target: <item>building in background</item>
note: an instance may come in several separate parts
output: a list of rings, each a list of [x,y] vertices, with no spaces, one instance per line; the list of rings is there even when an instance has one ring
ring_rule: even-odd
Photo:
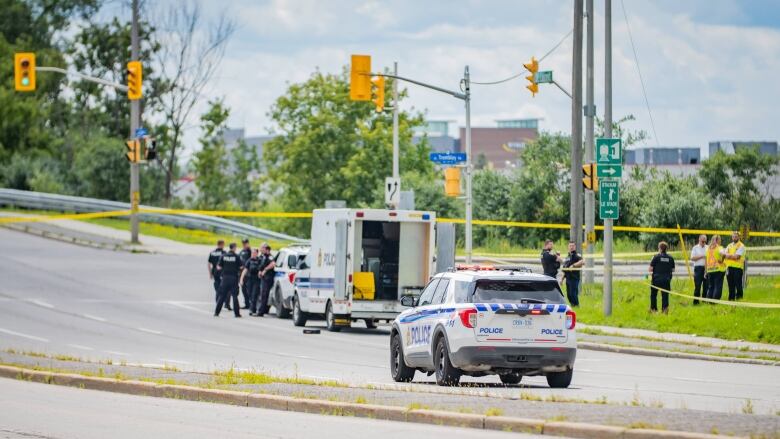
[[[449,131],[450,123],[455,121],[445,120],[432,120],[427,122],[424,126],[415,128],[412,141],[415,145],[421,142],[423,138],[427,138],[429,144],[432,152],[460,152],[459,140],[449,135]]]
[[[509,120],[497,120],[497,127],[472,127],[471,131],[472,149],[472,162],[478,166],[490,169],[505,170],[516,168],[520,163],[519,153],[528,143],[537,139],[539,133],[538,129],[539,119],[513,119]],[[460,127],[461,150],[464,146],[463,141],[465,134],[465,127]]]
[[[718,151],[722,151],[728,154],[733,154],[738,150],[744,148],[754,147],[758,146],[761,153],[769,155],[778,156],[778,141],[711,141],[709,144],[709,156],[713,155]]]
[[[686,176],[696,174],[700,168],[702,152],[700,147],[690,147],[686,146],[680,147],[676,146],[654,147],[645,146],[631,148],[624,151],[624,164],[629,172],[624,173],[624,175],[630,175],[630,167],[637,166],[653,167],[660,170],[667,171],[672,175],[677,176]]]

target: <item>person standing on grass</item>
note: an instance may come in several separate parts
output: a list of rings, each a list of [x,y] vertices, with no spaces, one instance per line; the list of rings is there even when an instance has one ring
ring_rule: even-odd
[[[722,295],[723,282],[726,269],[723,253],[724,251],[721,245],[721,239],[719,235],[713,235],[707,248],[705,265],[708,282],[708,289],[706,297],[710,299],[720,300]]]
[[[559,253],[553,250],[553,241],[548,239],[547,239],[544,244],[543,250],[541,254],[541,262],[544,275],[551,276],[549,277],[557,278],[558,270],[561,266],[562,260]]]
[[[726,279],[728,284],[729,292],[728,300],[733,301],[743,299],[744,266],[746,249],[745,245],[741,242],[739,232],[735,231],[731,235],[732,242],[726,248],[724,252],[725,256],[725,264],[727,268]]]
[[[580,270],[584,263],[582,256],[576,252],[576,245],[574,242],[570,241],[568,245],[568,250],[569,252],[564,262],[564,276],[566,281],[567,297],[572,307],[579,307],[579,302],[578,298],[580,282]]]
[[[708,282],[705,276],[706,272],[706,261],[707,239],[706,235],[703,234],[698,237],[698,242],[691,250],[690,259],[693,263],[694,267],[694,297],[707,297],[708,287]],[[693,304],[698,305],[699,301],[694,299]]]
[[[662,305],[662,312],[668,315],[669,299],[669,291],[671,287],[671,281],[675,267],[675,263],[673,257],[667,254],[668,246],[666,242],[663,241],[658,244],[658,249],[659,253],[654,256],[650,264],[649,271],[652,276],[650,294],[650,312],[654,313],[657,312],[657,292],[661,289]]]

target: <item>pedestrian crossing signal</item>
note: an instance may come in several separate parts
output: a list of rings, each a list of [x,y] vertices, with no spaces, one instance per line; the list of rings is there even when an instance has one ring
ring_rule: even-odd
[[[125,155],[127,159],[130,163],[136,163],[140,162],[140,141],[137,139],[133,139],[131,140],[127,140],[125,145],[127,150]]]
[[[590,163],[582,165],[583,174],[582,179],[583,187],[588,190],[594,191],[598,188],[597,165],[594,163]]]

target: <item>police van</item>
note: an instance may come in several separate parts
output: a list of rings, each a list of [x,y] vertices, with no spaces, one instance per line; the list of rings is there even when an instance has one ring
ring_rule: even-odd
[[[416,371],[434,374],[438,385],[456,385],[463,374],[476,377],[498,374],[503,384],[518,384],[523,376],[544,375],[552,388],[567,388],[571,382],[576,354],[576,315],[568,306],[556,280],[547,276],[532,273],[527,269],[510,267],[502,268],[474,266],[458,268],[438,274],[428,283],[419,297],[411,295],[402,297],[401,303],[408,308],[393,321],[390,341],[391,353],[390,358],[392,379],[399,382],[411,382]]]
[[[325,319],[328,331],[338,331],[355,321],[363,320],[368,328],[374,328],[379,321],[391,322],[404,308],[398,300],[404,295],[418,294],[436,271],[435,238],[436,228],[435,213],[424,211],[338,208],[313,210],[310,250],[302,267],[296,274],[292,302],[294,326],[304,326],[309,319]]]

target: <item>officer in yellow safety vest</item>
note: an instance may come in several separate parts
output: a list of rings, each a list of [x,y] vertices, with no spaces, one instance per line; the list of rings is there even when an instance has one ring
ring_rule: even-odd
[[[731,234],[732,242],[726,248],[724,252],[725,260],[725,264],[727,268],[727,272],[726,277],[729,290],[729,295],[728,300],[733,301],[743,299],[743,293],[744,263],[745,261],[746,249],[745,245],[741,242],[739,233],[735,231]]]
[[[705,264],[708,281],[708,289],[706,297],[712,299],[720,300],[722,295],[723,282],[726,269],[723,253],[723,248],[721,245],[721,239],[719,235],[713,235],[706,250],[706,260]]]

